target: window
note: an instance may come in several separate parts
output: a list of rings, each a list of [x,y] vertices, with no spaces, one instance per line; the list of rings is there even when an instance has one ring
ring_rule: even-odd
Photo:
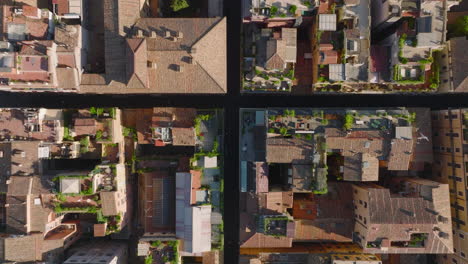
[[[360,220],[362,220],[362,216],[360,215],[358,216]]]
[[[464,239],[464,235],[460,233],[459,236],[461,239]]]
[[[458,182],[462,182],[462,179],[459,177],[455,177],[456,181]]]
[[[463,192],[459,191],[458,194],[459,196],[463,196]]]
[[[457,260],[453,258],[452,257],[452,262],[456,264],[458,264]]]
[[[460,152],[460,148],[456,148],[456,150],[455,148],[456,152]]]
[[[364,202],[364,207],[367,208],[367,202]]]
[[[460,255],[464,258],[466,258],[466,256],[464,252],[460,252]]]
[[[359,200],[359,204],[363,205],[361,204],[363,204],[362,200]]]
[[[365,216],[364,219],[364,224],[367,224],[367,221]]]

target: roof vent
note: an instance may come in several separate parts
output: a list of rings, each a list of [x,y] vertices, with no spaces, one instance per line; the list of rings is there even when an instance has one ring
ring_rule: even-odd
[[[156,69],[157,67],[157,66],[156,62],[148,61],[147,62],[147,67],[150,68]]]
[[[364,161],[362,164],[362,168],[368,168],[369,166],[369,162],[368,161]]]
[[[143,30],[139,29],[137,32],[137,36],[140,38],[144,37],[143,36]]]
[[[195,59],[194,61],[193,57],[188,57],[187,62],[188,60],[188,64],[195,64]]]
[[[167,30],[165,32],[165,36],[166,38],[170,38],[171,36],[171,31]]]

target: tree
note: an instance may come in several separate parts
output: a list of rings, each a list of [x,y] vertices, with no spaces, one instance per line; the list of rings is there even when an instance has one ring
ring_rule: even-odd
[[[176,12],[178,11],[186,8],[189,7],[187,0],[172,0],[171,3],[170,7],[172,8],[174,12]]]
[[[463,16],[456,19],[455,23],[451,24],[448,25],[449,36],[451,37],[464,36],[468,36],[468,16]]]

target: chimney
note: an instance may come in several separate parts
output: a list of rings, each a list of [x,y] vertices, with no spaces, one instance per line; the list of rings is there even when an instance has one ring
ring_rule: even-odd
[[[144,37],[143,36],[143,30],[139,29],[137,32],[137,36],[140,38]]]
[[[156,38],[157,36],[157,35],[156,31],[151,31],[151,38]]]
[[[178,38],[176,37],[172,37],[172,41],[175,42],[179,41],[178,40]]]
[[[191,55],[192,54],[196,54],[196,48],[192,47],[190,50]]]
[[[194,57],[188,57],[188,64],[195,64],[195,62],[193,58]]]
[[[183,66],[179,65],[177,65],[177,67],[176,71],[179,72],[183,72]]]
[[[183,37],[183,32],[179,31],[177,33],[177,38],[182,39]]]
[[[165,36],[166,38],[170,38],[171,36],[171,31],[167,30],[165,32]]]
[[[147,63],[147,67],[150,68],[156,69],[157,68],[157,64],[154,62],[148,61]]]

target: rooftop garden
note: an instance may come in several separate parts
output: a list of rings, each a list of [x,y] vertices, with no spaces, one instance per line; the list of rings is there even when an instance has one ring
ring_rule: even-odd
[[[437,60],[436,60],[432,63],[431,67],[430,84],[429,88],[430,87],[432,89],[436,89],[439,87],[440,83],[440,68],[439,64]],[[431,59],[434,57],[440,57],[439,55],[440,51],[434,51],[431,57]]]
[[[399,44],[398,42],[399,47],[399,51],[398,56],[401,63],[404,64],[408,63],[408,59],[404,57],[403,56],[403,48],[406,42],[407,35],[406,34],[402,34],[399,39]]]
[[[151,242],[150,246],[151,254],[145,259],[145,263],[168,263],[174,264],[179,263],[179,240],[175,240],[167,241],[156,240]],[[151,259],[151,262],[146,262],[148,258]]]
[[[425,242],[428,237],[428,234],[420,233],[416,233],[418,234],[411,234],[410,239],[409,241],[392,241],[391,244],[392,247],[396,247],[413,248],[421,248],[425,246]]]
[[[295,5],[288,5],[288,7],[287,8],[275,6],[276,5],[271,5],[273,6],[269,7],[269,12],[266,13],[270,15],[269,16],[270,18],[274,18],[276,17],[283,18],[287,17],[296,16],[296,14],[298,7]]]
[[[112,120],[103,120],[97,123],[97,130],[95,135],[96,141],[112,141]]]
[[[287,230],[287,223],[289,222],[289,218],[287,216],[281,215],[277,215],[279,216],[265,216],[261,217],[261,227],[266,235],[268,235],[278,237],[282,237],[286,236]]]
[[[311,189],[314,194],[324,194],[328,193],[327,182],[328,171],[327,160],[327,147],[326,142],[324,137],[320,136],[321,137],[316,137],[316,144],[315,144],[317,152],[320,156],[320,160],[319,160],[318,164],[314,164],[312,167],[313,172],[313,176],[311,184]]]
[[[119,213],[118,215],[114,216],[103,216],[102,212],[100,209],[96,211],[97,222],[102,224],[105,223],[107,224],[106,231],[106,235],[107,235],[120,231],[120,226],[122,218],[121,214]]]
[[[89,110],[90,113],[93,117],[98,118],[111,118],[115,119],[116,117],[116,108],[103,108],[91,107]]]
[[[194,121],[194,127],[196,134],[197,138],[202,141],[203,141],[204,137],[202,132],[201,131],[201,126],[203,121],[208,121],[212,119],[213,117],[213,115],[207,114],[197,115]]]
[[[292,81],[295,80],[293,68],[287,69],[283,71],[273,70],[269,70],[256,66],[254,68],[254,73],[252,73],[253,78],[245,78],[244,83],[244,89],[248,90],[273,91],[290,91],[292,85]]]
[[[63,140],[66,141],[73,141],[73,137],[71,136],[72,122],[73,121],[72,119],[74,114],[77,113],[77,110],[69,109],[65,109],[64,111],[63,109],[64,135]]]
[[[399,84],[423,84],[425,80],[425,63],[418,66],[407,67],[405,66],[398,65],[394,65],[393,72],[393,80]]]
[[[61,175],[53,178],[52,181],[56,183],[57,186],[60,186],[60,181],[63,179],[79,179],[80,181],[80,187],[81,191],[78,193],[62,193],[61,190],[56,190],[58,191],[57,193],[61,195],[68,196],[79,196],[92,195],[93,193],[93,184],[91,180],[91,176],[87,175]]]

